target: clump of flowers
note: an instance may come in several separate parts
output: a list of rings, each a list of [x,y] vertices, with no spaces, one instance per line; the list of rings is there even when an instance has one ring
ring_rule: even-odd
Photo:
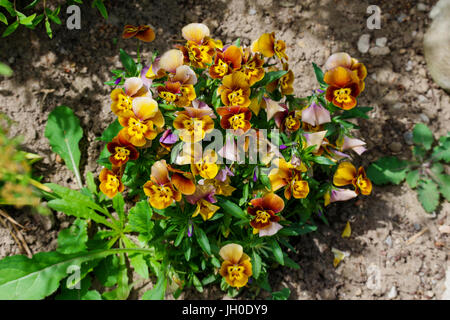
[[[141,245],[155,249],[154,263],[166,264],[177,289],[191,284],[199,290],[207,283],[221,282],[221,287],[233,295],[242,287],[265,286],[272,262],[291,266],[295,264],[283,250],[289,246],[288,237],[314,230],[320,220],[326,221],[326,207],[337,201],[343,201],[371,193],[372,185],[362,166],[355,167],[356,158],[366,150],[364,141],[355,137],[356,124],[347,120],[353,118],[368,118],[366,114],[371,108],[357,106],[357,100],[364,89],[367,71],[363,64],[345,53],[336,53],[329,57],[322,69],[312,64],[319,84],[308,97],[300,98],[295,96],[293,61],[288,66],[289,52],[285,42],[273,33],[264,33],[249,46],[243,45],[239,39],[232,43],[225,43],[213,37],[205,24],[194,23],[183,27],[181,34],[185,41],[161,55],[155,52],[147,65],[141,65],[121,50],[121,57],[125,71],[116,71],[110,84],[117,87],[111,92],[111,110],[119,118],[105,131],[110,138],[99,162],[105,166],[100,175],[100,189],[109,199],[124,191],[129,202],[147,202],[152,212],[151,221],[141,221],[152,225],[151,235]],[[125,26],[124,38],[135,37],[144,41],[152,41],[155,35],[150,27]]]

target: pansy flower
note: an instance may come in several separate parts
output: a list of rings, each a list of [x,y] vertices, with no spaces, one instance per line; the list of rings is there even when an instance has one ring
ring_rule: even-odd
[[[179,107],[184,107],[189,106],[196,97],[194,86],[197,82],[197,77],[194,71],[190,67],[186,65],[182,65],[177,68],[175,75],[171,77],[171,82],[178,82],[181,84],[180,89],[180,93],[174,103]]]
[[[122,36],[125,39],[135,37],[140,40],[146,42],[150,42],[154,40],[155,38],[155,34],[153,30],[150,26],[146,25],[135,26],[131,25],[126,25],[124,28]]]
[[[324,206],[328,206],[331,203],[339,201],[346,201],[351,199],[357,197],[358,194],[355,191],[347,189],[335,188],[330,191],[327,192],[324,196]]]
[[[118,166],[118,167],[122,166],[130,160],[135,160],[139,157],[139,153],[134,146],[123,137],[124,136],[120,134],[111,141],[111,142],[107,144],[107,148],[111,155],[109,159],[113,166]]]
[[[148,96],[150,95],[147,88],[143,84],[143,80],[137,77],[133,77],[127,79],[124,84],[124,89],[117,88],[112,91],[111,94],[112,103],[111,106],[112,111],[119,117],[124,117],[133,115],[132,106],[132,102],[134,98],[144,96]]]
[[[280,216],[275,215],[284,209],[284,202],[282,198],[277,195],[273,193],[269,193],[261,198],[254,199],[250,201],[250,206],[247,208],[247,212],[253,217],[249,224],[254,228],[254,233],[258,233],[260,237],[263,236],[271,236],[277,233],[282,227],[278,222],[280,220]]]
[[[151,169],[151,180],[146,182],[143,187],[145,194],[149,197],[148,200],[151,206],[157,209],[165,209],[173,203],[181,200],[182,194],[193,194],[195,191],[195,185],[190,179],[177,171],[169,178],[169,168],[165,160],[161,160],[154,163]]]
[[[222,103],[227,106],[233,106],[248,107],[250,104],[250,86],[244,73],[238,71],[228,75],[223,78],[222,85],[218,88],[218,92],[221,96]]]
[[[113,198],[117,193],[122,192],[123,192],[124,188],[124,186],[121,180],[121,178],[117,171],[112,171],[106,168],[104,168],[101,172],[99,176],[100,184],[100,189],[104,194],[110,198]]]
[[[348,54],[343,52],[339,52],[341,53],[336,53],[330,56],[327,60],[324,66],[325,71],[331,70],[337,67],[343,67],[349,69],[354,72],[357,76],[359,80],[359,84],[361,92],[363,91],[365,86],[364,81],[367,75],[367,70],[363,63],[361,63],[357,60],[353,58]]]
[[[345,110],[349,110],[355,107],[357,103],[356,99],[361,92],[361,88],[360,81],[357,75],[349,69],[339,66],[326,72],[324,76],[324,81],[329,85],[326,92],[326,99],[331,102],[336,106],[340,108]]]
[[[211,78],[216,79],[221,79],[225,76],[232,73],[232,72],[241,68],[242,54],[242,50],[238,47],[234,45],[230,45],[223,51],[217,51],[215,56],[214,63],[210,66],[209,71]]]
[[[182,141],[190,143],[194,143],[200,141],[204,138],[207,133],[211,132],[214,128],[214,123],[210,116],[208,115],[210,111],[205,109],[198,109],[191,107],[186,107],[184,111],[180,111],[176,113],[176,118],[173,123],[174,128],[180,130],[179,136]]]
[[[195,159],[191,164],[191,171],[194,176],[199,175],[205,179],[211,179],[215,178],[219,171],[219,165],[217,164],[218,156],[214,150],[209,150],[203,154],[200,160]]]
[[[323,124],[331,122],[330,112],[320,104],[316,104],[314,101],[310,106],[303,110],[302,109],[301,116],[301,120],[305,123],[307,123],[315,127]]]
[[[288,201],[292,196],[297,199],[306,198],[309,193],[309,187],[308,182],[302,179],[302,173],[307,171],[307,170],[303,163],[298,164],[293,162],[287,163],[284,158],[279,158],[274,160],[274,164],[278,167],[271,170],[268,177],[269,177],[273,191],[276,191],[284,187],[285,187],[284,196]]]
[[[371,181],[367,177],[365,171],[363,167],[359,167],[358,172],[354,165],[349,162],[344,161],[340,163],[334,175],[333,180],[334,185],[339,186],[343,186],[351,184],[355,187],[355,192],[358,194],[369,195],[372,190],[372,185]]]
[[[159,79],[165,76],[166,75],[166,71],[162,68],[161,69],[160,63],[161,57],[157,57],[152,63],[153,64],[144,67],[141,72],[141,78],[144,77],[148,79],[154,80],[155,79]]]
[[[173,133],[171,129],[166,129],[168,130],[165,130],[159,141],[161,146],[167,150],[170,151],[173,145],[178,141],[179,137],[174,133]]]
[[[191,23],[182,28],[182,32],[183,38],[187,40],[186,46],[179,46],[179,49],[183,52],[185,61],[193,66],[197,68],[205,68],[207,64],[212,64],[212,57],[214,56],[216,47],[221,47],[221,44],[209,38],[210,32],[207,26],[203,24],[199,23]]]
[[[119,117],[120,124],[124,127],[119,134],[133,145],[139,147],[144,146],[148,140],[153,140],[156,136],[158,132],[164,125],[165,121],[163,116],[159,109],[156,101],[149,97],[138,97],[133,100],[132,105],[132,114],[128,116]]]
[[[271,83],[267,84],[266,87],[267,91],[273,93],[279,85],[282,95],[292,95],[294,91],[293,87],[294,79],[294,75],[293,71],[289,69],[289,65],[287,63],[283,63],[283,70],[288,72],[285,74],[280,78],[271,82]],[[271,70],[275,72],[276,69]]]
[[[158,63],[158,67],[159,67],[158,71],[153,71],[156,72],[160,72],[159,69],[161,69],[165,71],[170,73],[175,74],[178,67],[182,66],[184,63],[184,57],[183,52],[177,49],[173,49],[166,51],[160,58]]]
[[[253,52],[258,52],[262,53],[266,57],[273,57],[275,54],[281,61],[289,59],[285,52],[286,48],[286,43],[282,40],[276,40],[274,31],[271,33],[265,33],[258,39],[253,42],[251,47]]]
[[[226,282],[233,287],[240,288],[246,285],[249,279],[252,275],[252,265],[250,261],[250,257],[243,252],[243,247],[238,244],[231,243],[224,246],[220,249],[219,254],[224,261],[223,261],[219,272],[221,276],[225,278]]]
[[[251,120],[252,114],[248,108],[239,106],[232,106],[230,107],[221,107],[216,109],[217,113],[221,116],[220,124],[223,129],[232,129],[236,135],[241,135],[248,131],[251,127],[250,118]]]
[[[200,214],[205,221],[213,217],[213,216],[221,207],[214,205],[217,201],[214,196],[215,192],[215,189],[213,185],[209,183],[205,183],[203,180],[204,184],[198,184],[195,191],[193,195],[186,196],[186,200],[191,204],[196,205],[196,209],[191,217],[195,217]]]
[[[300,128],[302,124],[300,118],[301,120],[301,111],[297,110],[295,110],[289,111],[287,106],[283,104],[279,104],[283,107],[284,111],[278,112],[274,115],[275,123],[280,130],[289,134],[295,132]]]
[[[336,143],[337,147],[338,147],[343,151],[348,150],[352,150],[358,154],[359,155],[360,155],[366,151],[368,149],[365,148],[366,144],[365,142],[359,139],[355,138],[351,138],[347,136],[344,136],[344,137],[337,140]]]
[[[252,55],[250,49],[244,49],[244,54],[242,58],[242,65],[240,71],[244,73],[249,84],[251,86],[264,78],[265,72],[263,67],[264,63],[264,59],[262,58],[260,54],[256,54]]]
[[[168,104],[174,104],[175,102],[181,94],[181,83],[177,82],[166,81],[164,85],[162,86],[157,86],[158,96],[162,99]]]

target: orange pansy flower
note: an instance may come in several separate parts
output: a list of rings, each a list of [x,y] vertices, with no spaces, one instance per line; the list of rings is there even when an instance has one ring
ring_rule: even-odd
[[[234,45],[229,45],[223,52],[217,51],[214,62],[214,64],[210,66],[209,71],[211,78],[216,79],[222,79],[226,75],[231,74],[235,70],[241,69],[242,54],[242,50]]]
[[[220,249],[219,254],[224,260],[222,264],[219,272],[225,279],[228,284],[233,287],[239,288],[245,286],[252,275],[252,267],[249,256],[244,253],[242,246],[237,244],[232,243],[224,246]]]
[[[122,37],[125,39],[135,37],[140,40],[146,42],[150,42],[154,40],[155,38],[155,34],[153,30],[150,26],[146,25],[136,26],[130,25],[126,25],[124,28]]]
[[[104,194],[110,198],[112,198],[119,192],[123,192],[124,188],[124,186],[122,182],[119,174],[110,170],[106,168],[104,168],[101,172],[99,176],[100,184],[100,189]]]
[[[124,165],[129,160],[135,160],[139,157],[139,153],[133,145],[127,141],[124,136],[119,134],[118,136],[114,138],[111,142],[107,144],[107,148],[111,155],[109,159],[112,164],[119,167]]]
[[[309,187],[308,182],[302,179],[302,173],[306,172],[306,168],[303,163],[297,164],[292,162],[288,163],[283,158],[279,158],[274,161],[278,168],[272,169],[269,174],[269,178],[271,182],[272,190],[275,191],[279,190],[281,188],[285,187],[284,195],[286,199],[290,199],[291,195],[297,199],[306,198],[309,192]]]
[[[361,93],[360,81],[356,74],[349,69],[339,66],[326,72],[324,76],[324,81],[329,85],[326,92],[326,99],[331,102],[336,106],[340,108],[345,110],[349,110],[355,107],[357,103],[356,97]]]
[[[217,108],[217,112],[221,117],[220,125],[224,129],[233,129],[236,135],[241,135],[248,131],[251,127],[250,121],[252,114],[249,108],[242,107],[238,106],[232,106],[230,107],[223,107]]]
[[[351,162],[344,161],[339,164],[338,168],[335,173],[333,179],[333,183],[337,186],[343,186],[351,184],[355,187],[355,191],[358,195],[360,193],[364,195],[369,195],[372,190],[372,185],[371,181],[367,177],[365,171],[363,167],[359,167],[358,172]]]
[[[251,92],[249,83],[246,76],[243,72],[238,71],[228,75],[223,78],[222,85],[218,88],[218,92],[221,96],[222,102],[227,106],[233,106],[248,107],[250,104],[250,94]]]
[[[185,111],[181,111],[176,113],[177,116],[173,123],[174,128],[180,130],[179,135],[180,139],[185,142],[192,143],[200,141],[205,137],[206,133],[211,132],[214,128],[214,123],[210,116],[210,110],[204,109],[199,109],[191,107],[186,107]]]
[[[265,33],[252,43],[252,52],[258,52],[262,53],[266,57],[273,57],[275,54],[281,61],[289,59],[285,52],[286,48],[286,43],[282,40],[276,40],[274,32],[270,33]]]

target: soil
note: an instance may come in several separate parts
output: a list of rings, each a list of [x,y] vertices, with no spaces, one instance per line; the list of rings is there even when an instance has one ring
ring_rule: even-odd
[[[381,30],[367,29],[367,7],[375,1],[307,0],[251,0],[182,1],[168,0],[159,2],[130,0],[126,1],[105,1],[110,17],[106,22],[96,10],[86,6],[82,7],[81,30],[67,30],[64,23],[66,17],[64,6],[62,11],[63,25],[54,27],[54,39],[48,39],[42,27],[34,31],[22,29],[0,42],[0,59],[14,68],[14,77],[0,79],[1,111],[17,122],[10,135],[23,135],[23,149],[44,156],[34,167],[36,175],[42,175],[45,182],[52,182],[76,188],[74,176],[52,152],[43,132],[49,112],[59,105],[69,105],[81,120],[85,136],[80,144],[83,155],[81,169],[83,176],[88,170],[98,174],[101,169],[95,162],[104,144],[96,139],[114,118],[110,108],[110,88],[103,82],[110,79],[109,70],[120,66],[118,55],[119,48],[136,55],[135,41],[121,39],[122,26],[126,24],[151,24],[156,30],[156,40],[142,47],[143,60],[149,61],[154,50],[164,51],[181,39],[181,28],[189,22],[205,22],[213,35],[228,43],[240,37],[243,44],[248,45],[262,33],[275,31],[277,36],[286,42],[290,65],[296,76],[294,87],[296,95],[305,96],[317,87],[311,62],[322,66],[331,53],[344,51],[366,64],[369,73],[365,90],[359,100],[360,104],[374,107],[369,120],[360,120],[360,136],[368,143],[368,149],[361,161],[364,166],[384,155],[395,155],[404,159],[411,158],[411,148],[407,136],[416,122],[423,122],[430,126],[436,138],[447,133],[450,116],[450,97],[433,82],[427,70],[421,42],[430,22],[428,14],[436,1],[376,1],[381,10]],[[326,213],[331,225],[320,225],[319,231],[299,238],[290,256],[301,266],[300,270],[277,268],[269,277],[274,291],[289,287],[293,299],[449,299],[450,283],[449,236],[438,232],[439,225],[450,225],[450,204],[445,202],[431,216],[423,210],[412,190],[405,184],[400,186],[374,187],[372,195],[332,206]],[[55,249],[57,231],[68,226],[70,220],[60,212],[51,217],[42,217],[27,210],[8,210],[12,217],[28,227],[24,237],[33,253]],[[21,253],[8,231],[0,226],[0,258]],[[370,34],[370,48],[376,48],[375,38],[387,37],[386,49],[377,49],[364,53],[358,52],[357,43],[362,34]],[[181,298],[204,299],[227,299],[218,287],[211,286],[202,295],[190,289]],[[332,247],[351,253],[337,267],[333,267]],[[341,234],[347,221],[351,222],[352,236],[343,240]],[[138,298],[149,284],[143,283],[143,289],[133,293],[132,298]],[[425,230],[416,240],[409,244],[406,240]],[[261,293],[258,298],[266,298],[267,294]],[[247,292],[241,298],[251,298]]]

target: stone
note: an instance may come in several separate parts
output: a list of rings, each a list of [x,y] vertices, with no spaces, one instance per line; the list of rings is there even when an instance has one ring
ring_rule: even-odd
[[[389,146],[390,150],[394,152],[400,152],[402,149],[402,144],[398,142],[392,142]]]
[[[397,16],[397,21],[401,23],[406,20],[407,16],[405,13],[402,13]]]
[[[423,113],[419,114],[420,119],[426,124],[426,123],[430,123],[428,122],[430,121],[428,116]]]
[[[413,136],[412,132],[408,131],[403,134],[404,139],[406,144],[411,145],[413,145]]]
[[[407,104],[402,102],[399,102],[395,103],[392,107],[392,109],[396,111],[405,110],[406,107],[407,109]]]
[[[362,53],[366,53],[369,51],[370,43],[370,34],[364,34],[360,36],[360,37],[357,44],[358,50]]]
[[[386,245],[390,248],[392,247],[392,240],[391,236],[388,236],[385,240]]]
[[[405,69],[407,72],[412,71],[413,67],[413,62],[410,60],[409,60],[406,65]]]
[[[390,51],[389,47],[374,47],[370,49],[369,52],[372,56],[375,56],[386,55],[390,53]]]
[[[388,293],[387,296],[388,299],[393,299],[397,297],[397,291],[396,286],[393,286]]]
[[[417,9],[420,11],[426,11],[428,10],[428,6],[422,3],[418,3],[417,5]]]
[[[257,13],[256,9],[252,8],[250,8],[248,14],[251,15],[255,15]]]
[[[382,38],[377,38],[375,41],[376,45],[379,47],[385,47],[387,43],[387,38],[385,37],[380,37]]]
[[[440,0],[436,5],[437,9],[433,8],[432,12],[434,17],[434,19],[424,37],[423,46],[424,44],[424,54],[427,65],[432,78],[440,87],[449,92],[450,92],[450,31],[450,0]]]

